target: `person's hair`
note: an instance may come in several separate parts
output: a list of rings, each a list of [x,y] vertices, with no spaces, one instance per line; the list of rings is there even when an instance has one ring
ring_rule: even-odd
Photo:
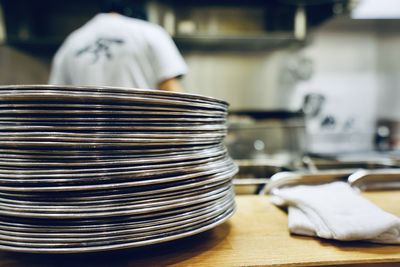
[[[147,20],[147,17],[146,12],[144,6],[144,1],[130,0],[100,0],[100,10],[102,13],[106,13],[115,12],[126,16],[140,19]]]

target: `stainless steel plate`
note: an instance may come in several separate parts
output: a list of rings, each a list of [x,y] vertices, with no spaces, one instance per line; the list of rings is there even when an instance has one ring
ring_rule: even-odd
[[[24,167],[25,168],[20,168],[22,172],[31,170],[36,170],[41,167],[45,168],[51,171],[56,168],[61,170],[68,168],[71,172],[75,172],[72,167],[82,166],[82,169],[88,169],[96,167],[103,167],[107,166],[111,168],[121,166],[130,166],[163,164],[178,162],[184,162],[221,156],[228,152],[224,149],[220,148],[216,149],[212,148],[207,150],[198,150],[194,152],[169,153],[153,154],[146,154],[140,157],[140,154],[125,155],[128,157],[117,157],[120,155],[108,155],[96,154],[91,157],[91,155],[78,155],[75,157],[71,157],[74,155],[67,155],[71,158],[57,158],[56,155],[48,155],[53,157],[47,157],[43,155],[29,154],[4,154],[0,157],[0,161],[4,161],[4,165],[0,170],[4,170],[7,172],[7,166],[13,167],[11,171],[15,171],[14,167]],[[29,166],[35,167],[30,169]],[[79,161],[83,159],[85,161]]]
[[[155,105],[137,104],[122,104],[110,103],[106,104],[100,103],[73,103],[59,102],[55,100],[51,102],[41,102],[29,101],[28,99],[21,102],[0,102],[0,109],[44,109],[49,110],[53,109],[64,110],[101,110],[142,111],[155,111],[178,112],[190,112],[214,115],[218,114],[222,116],[227,115],[227,111],[210,110],[202,109],[198,109],[194,107],[189,108],[185,107],[176,107]]]
[[[129,200],[124,203],[100,205],[93,207],[88,207],[76,205],[72,206],[36,206],[34,202],[30,205],[6,204],[2,203],[0,206],[0,215],[5,216],[22,217],[26,218],[67,219],[79,218],[80,219],[110,217],[126,216],[138,214],[154,214],[160,211],[195,205],[201,203],[209,202],[221,198],[227,194],[230,189],[229,187],[222,187],[206,193],[171,199],[163,200],[156,199],[140,203],[132,203]]]
[[[196,153],[200,152],[204,150],[213,149],[221,146],[221,144],[205,145],[196,144],[191,146],[177,146],[153,148],[136,148],[128,149],[124,148],[102,149],[97,149],[95,148],[75,150],[71,148],[59,149],[55,149],[57,150],[42,148],[28,149],[10,149],[4,148],[0,149],[0,152],[4,154],[27,155],[33,155],[36,157],[40,157],[53,156],[60,157],[83,156],[93,156],[101,158],[106,158],[109,156],[116,156],[127,155],[130,157],[132,157],[140,155],[144,157],[163,156],[167,157],[170,155],[176,155],[182,153],[182,155],[185,153]]]
[[[42,131],[16,132],[0,131],[0,139],[5,141],[12,140],[18,141],[21,140],[29,140],[33,141],[40,140],[54,140],[60,142],[64,142],[82,140],[86,141],[107,142],[114,141],[119,142],[123,141],[148,140],[160,141],[163,139],[173,140],[200,139],[208,139],[223,138],[225,135],[225,131],[210,131],[197,133],[189,132],[176,133],[164,132],[141,132],[139,131],[134,133],[120,132],[108,132],[98,131],[94,133],[72,132]]]
[[[76,142],[70,141],[72,142],[42,141],[0,141],[0,147],[4,148],[41,149],[64,149],[68,148],[73,150],[80,149],[88,150],[89,149],[118,149],[124,148],[128,149],[147,148],[160,148],[158,149],[172,148],[178,146],[210,145],[220,144],[222,140],[221,138],[217,138],[211,139],[170,139],[170,141],[166,140],[156,141],[158,140],[153,140],[150,142],[146,142],[149,140],[143,139],[136,139],[135,141],[123,140],[124,142],[79,142],[80,140]]]
[[[22,101],[43,102],[52,101],[72,103],[100,103],[108,104],[112,103],[117,104],[145,104],[178,107],[194,107],[200,109],[226,111],[227,107],[226,105],[215,103],[185,99],[161,97],[150,97],[147,95],[138,95],[118,94],[106,93],[94,94],[90,92],[80,92],[56,90],[37,90],[33,91],[25,90],[18,90],[18,94],[14,91],[0,91],[0,100],[3,102],[15,102]]]
[[[92,168],[108,167],[112,168],[125,166],[124,168],[140,166],[146,167],[147,164],[152,168],[159,168],[156,164],[190,164],[191,161],[203,159],[209,159],[224,155],[228,152],[221,147],[202,150],[198,150],[194,152],[189,152],[155,154],[143,155],[139,154],[127,155],[108,155],[103,152],[103,154],[93,155],[70,155],[61,157],[57,155],[19,154],[15,154],[5,153],[0,155],[0,161],[5,163],[0,169],[0,173],[7,173],[16,174],[15,169],[21,163],[24,168],[20,168],[18,174],[25,174],[44,173],[48,172],[55,173],[59,169],[59,173],[68,172],[84,172],[88,169],[93,172]],[[78,169],[69,167],[76,167],[81,166],[82,168]],[[31,165],[36,168],[26,168]],[[10,170],[6,166],[12,167]]]
[[[131,203],[143,203],[155,200],[168,200],[205,193],[216,190],[219,188],[226,188],[230,183],[230,179],[225,179],[227,180],[218,183],[201,186],[175,192],[169,192],[150,195],[146,195],[138,196],[134,194],[114,194],[110,196],[104,197],[99,196],[95,197],[67,198],[61,197],[57,199],[41,198],[18,198],[18,196],[8,197],[0,197],[1,205],[17,205],[26,206],[47,207],[45,206],[54,207],[64,206],[83,207],[94,207],[98,205],[118,204]]]
[[[16,181],[0,186],[0,191],[5,192],[54,192],[77,191],[99,190],[103,190],[121,188],[129,188],[139,186],[147,186],[192,179],[199,177],[206,177],[211,175],[224,173],[227,172],[233,176],[237,171],[236,166],[231,162],[227,161],[227,163],[223,162],[220,164],[210,164],[196,168],[196,170],[183,172],[183,174],[173,171],[169,173],[165,172],[158,177],[151,173],[152,174],[144,173],[134,175],[118,175],[118,176],[105,181],[100,178],[94,178],[92,183],[87,183],[81,184],[77,182],[75,183],[68,183],[70,179],[61,180],[59,185],[56,180],[41,181],[39,179],[31,184],[27,181],[26,182],[22,179],[20,182]],[[84,179],[89,180],[90,177]],[[1,184],[4,184],[4,179]]]
[[[45,116],[36,117],[26,116],[12,116],[9,115],[5,116],[0,116],[0,120],[4,122],[8,122],[17,123],[23,124],[27,122],[45,122],[47,121],[53,123],[58,121],[63,122],[80,122],[84,123],[89,122],[93,123],[94,122],[101,123],[132,122],[144,124],[150,124],[150,122],[160,122],[165,124],[166,122],[185,123],[194,123],[198,122],[205,123],[223,123],[226,119],[217,117],[216,118],[210,117],[198,117],[200,118],[187,116],[173,117],[163,116],[155,117],[157,116],[141,117],[137,116],[131,117],[119,117],[93,116],[84,116],[80,115],[63,117],[59,116],[55,117]]]
[[[49,109],[41,110],[43,109],[4,109],[0,108],[0,116],[5,117],[11,116],[16,117],[26,117],[30,116],[39,118],[47,116],[52,117],[56,117],[65,118],[70,115],[74,117],[79,117],[77,116],[86,117],[100,117],[108,118],[113,116],[118,117],[138,117],[142,118],[151,117],[162,117],[160,118],[168,117],[175,118],[179,117],[198,118],[219,118],[217,119],[225,118],[226,114],[223,112],[195,112],[191,110],[181,111],[157,111],[147,110],[143,111],[137,110],[124,110],[92,109],[87,108],[87,109]]]
[[[117,198],[130,198],[135,197],[139,199],[146,199],[149,197],[165,196],[177,194],[181,194],[188,191],[195,190],[201,190],[204,188],[210,189],[221,184],[224,184],[231,180],[232,175],[232,171],[227,171],[225,172],[216,174],[205,177],[198,177],[186,180],[179,181],[140,187],[116,188],[111,188],[99,190],[67,191],[68,192],[62,191],[46,192],[46,193],[26,191],[20,192],[11,191],[11,192],[0,191],[0,197],[4,199],[11,199],[33,201],[54,201],[52,202],[74,201],[78,202],[95,201],[107,200]]]
[[[151,133],[156,132],[179,133],[202,132],[206,131],[208,132],[221,131],[226,132],[226,125],[222,124],[192,125],[178,126],[170,125],[158,126],[150,125],[146,126],[140,125],[135,126],[123,125],[103,125],[99,124],[91,125],[80,125],[76,126],[66,125],[48,125],[44,124],[40,125],[16,125],[0,124],[0,130],[3,132],[9,131],[10,132],[14,131],[27,132],[50,131],[54,132],[57,131],[61,132],[66,131],[72,131],[72,133],[79,132],[111,132],[115,134],[121,132],[127,132],[125,133],[134,132],[142,132]]]
[[[87,234],[84,236],[75,235],[71,233],[62,237],[52,236],[48,237],[44,235],[37,236],[33,236],[30,234],[22,233],[18,233],[7,231],[0,231],[0,238],[6,242],[16,242],[33,243],[37,246],[47,246],[47,244],[51,244],[66,243],[70,246],[90,247],[94,244],[106,244],[118,242],[118,243],[122,242],[126,239],[139,239],[148,238],[148,236],[161,235],[171,231],[189,227],[206,222],[226,213],[227,208],[221,209],[215,210],[211,210],[206,214],[198,214],[198,216],[167,223],[151,226],[130,228],[122,231],[117,231],[107,230],[107,235],[94,233]]]
[[[141,239],[124,239],[117,243],[103,245],[98,245],[94,244],[89,247],[84,247],[80,245],[74,247],[70,247],[64,242],[60,243],[56,246],[50,243],[47,247],[40,246],[38,247],[31,243],[17,242],[5,242],[0,240],[0,249],[16,252],[41,253],[77,253],[98,252],[137,247],[160,243],[169,241],[193,235],[200,233],[213,228],[229,219],[234,214],[234,209],[232,209],[227,211],[223,214],[204,223],[195,225],[190,227],[182,227],[182,229],[163,233],[159,235],[148,236]]]
[[[195,209],[191,207],[185,209],[180,209],[178,214],[166,214],[151,218],[137,218],[133,216],[123,220],[107,219],[100,223],[90,224],[86,221],[77,221],[66,224],[59,224],[55,225],[49,224],[45,224],[39,225],[34,222],[30,223],[22,223],[6,222],[0,224],[0,234],[12,236],[16,236],[36,238],[84,238],[108,237],[119,236],[122,234],[139,234],[151,230],[165,230],[174,224],[180,224],[185,220],[194,220],[207,217],[212,217],[234,206],[233,198],[228,197],[212,202],[207,206],[200,206]]]
[[[173,92],[156,90],[140,89],[133,88],[111,87],[105,87],[75,86],[68,86],[46,85],[10,85],[8,86],[0,86],[0,92],[12,91],[16,92],[33,90],[34,91],[44,90],[53,91],[79,92],[96,93],[100,94],[103,93],[119,94],[136,95],[144,95],[148,97],[160,97],[181,99],[190,100],[200,101],[204,101],[227,106],[228,104],[227,102],[214,98],[200,95],[185,93]]]

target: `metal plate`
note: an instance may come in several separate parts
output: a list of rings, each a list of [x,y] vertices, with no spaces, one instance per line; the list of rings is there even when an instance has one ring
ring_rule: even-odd
[[[130,116],[134,115],[143,117],[146,116],[169,116],[173,117],[177,116],[198,117],[224,117],[225,113],[223,112],[196,112],[191,110],[177,111],[172,111],[164,110],[160,111],[146,110],[121,110],[99,109],[33,109],[22,109],[24,108],[4,109],[0,108],[0,115],[4,116],[6,114],[16,116],[26,115],[41,116],[60,116],[60,117],[79,114],[79,115],[92,116],[102,115],[105,116]]]
[[[230,179],[225,179],[224,181],[213,184],[191,188],[175,192],[169,192],[150,195],[144,195],[138,196],[134,194],[119,194],[107,195],[107,197],[98,196],[96,197],[78,197],[70,198],[61,197],[57,199],[50,199],[46,196],[26,198],[20,198],[17,196],[12,196],[15,198],[5,197],[0,197],[1,205],[18,205],[25,206],[34,205],[38,207],[48,206],[55,207],[63,206],[86,207],[94,207],[98,205],[117,204],[122,202],[131,203],[142,203],[157,200],[165,200],[176,199],[180,197],[192,196],[193,195],[205,193],[216,190],[219,188],[226,188],[230,183]]]
[[[94,237],[99,236],[113,236],[128,233],[139,233],[147,230],[164,229],[168,228],[167,224],[178,223],[184,220],[191,219],[205,215],[210,216],[210,213],[217,213],[230,208],[234,205],[233,199],[227,195],[225,198],[209,203],[207,207],[203,204],[195,207],[188,207],[177,210],[179,212],[171,213],[160,212],[161,215],[154,217],[140,218],[140,216],[131,216],[120,220],[112,218],[106,218],[101,221],[87,221],[79,220],[66,223],[50,224],[46,222],[39,225],[36,221],[20,223],[16,223],[12,221],[0,223],[0,234],[5,234],[13,236],[38,237],[45,238],[52,238],[56,237],[71,238]]]
[[[81,115],[60,117],[60,116],[55,117],[45,116],[38,117],[24,116],[12,116],[9,115],[5,116],[0,116],[0,120],[5,122],[18,123],[23,124],[29,122],[45,122],[47,121],[52,123],[55,122],[60,121],[65,123],[66,121],[79,122],[98,122],[102,123],[129,122],[134,122],[144,124],[151,122],[161,122],[165,124],[166,122],[187,123],[194,123],[198,122],[207,123],[223,123],[226,119],[217,117],[215,118],[209,117],[199,118],[186,116],[174,117],[157,117],[153,116],[149,117],[141,117],[137,116],[133,117],[118,117],[114,116],[110,117],[100,116],[89,116],[85,117]]]
[[[30,218],[39,218],[70,219],[77,218],[81,219],[92,218],[111,217],[126,216],[138,214],[155,214],[160,211],[195,205],[200,203],[209,202],[220,198],[227,194],[227,191],[229,191],[230,187],[222,187],[202,194],[192,195],[184,197],[180,197],[164,200],[166,198],[142,201],[135,201],[131,199],[123,203],[111,204],[100,204],[95,207],[91,206],[74,205],[66,206],[37,206],[34,201],[31,205],[8,204],[2,203],[0,206],[0,215],[7,216]]]
[[[138,154],[128,155],[107,155],[106,153],[95,155],[79,155],[78,151],[76,155],[61,156],[55,155],[27,154],[17,154],[4,153],[3,155],[0,149],[0,162],[4,162],[4,166],[0,164],[3,168],[0,168],[0,173],[15,173],[14,167],[24,167],[19,170],[18,174],[33,173],[45,173],[45,171],[38,170],[38,168],[44,168],[51,172],[55,172],[55,168],[59,169],[61,173],[65,172],[66,167],[75,167],[80,166],[84,167],[79,169],[71,168],[67,168],[68,172],[79,172],[96,167],[114,167],[127,166],[131,167],[135,166],[148,165],[152,168],[158,168],[156,164],[170,164],[174,163],[189,164],[192,160],[208,159],[221,156],[227,153],[226,149],[220,147],[216,149],[212,148],[205,150],[198,150],[195,152],[189,152],[154,154],[142,155]],[[7,169],[6,165],[11,167],[11,169]],[[36,167],[31,169],[30,170],[29,166]]]
[[[169,148],[179,146],[209,145],[213,145],[218,144],[222,142],[222,138],[208,139],[178,139],[164,140],[166,139],[160,141],[154,140],[149,141],[145,139],[137,139],[134,141],[126,140],[122,140],[126,142],[104,142],[100,143],[96,142],[79,142],[79,140],[76,142],[72,142],[42,141],[0,141],[0,148],[5,148],[42,149],[44,148],[49,149],[64,149],[68,148],[73,150],[80,149],[104,149],[125,148],[129,149],[134,148]]]
[[[18,187],[29,186],[36,186],[40,185],[45,188],[49,186],[74,185],[78,186],[89,185],[99,185],[115,183],[109,186],[115,186],[116,183],[129,181],[133,187],[135,185],[141,186],[145,184],[147,185],[163,183],[189,175],[203,176],[221,172],[228,170],[237,170],[230,158],[226,158],[220,160],[207,162],[203,164],[192,166],[175,167],[143,170],[125,170],[122,167],[121,171],[107,172],[107,168],[101,171],[95,172],[79,173],[81,172],[58,174],[59,173],[22,175],[6,174],[2,174],[0,180],[1,185],[6,186],[14,186]]]
[[[28,191],[20,192],[11,191],[11,192],[0,191],[0,197],[4,199],[11,199],[31,201],[53,201],[54,203],[66,201],[80,202],[95,201],[103,201],[120,197],[121,198],[130,198],[134,197],[138,199],[147,199],[148,197],[167,196],[177,194],[181,194],[195,190],[210,189],[221,184],[228,183],[231,179],[232,174],[231,170],[226,172],[216,174],[205,177],[198,177],[187,180],[147,186],[138,187],[134,188],[130,187],[126,188],[113,188],[103,189],[99,191],[95,191],[91,190],[87,191],[61,191],[47,192],[43,194],[40,192],[32,192]]]
[[[129,157],[135,157],[139,155],[145,157],[154,157],[163,156],[167,157],[171,155],[177,155],[181,153],[183,155],[186,153],[199,153],[205,150],[221,147],[221,144],[207,145],[202,145],[199,144],[191,146],[177,146],[154,148],[135,148],[131,149],[121,148],[108,149],[104,150],[92,148],[85,150],[75,150],[71,148],[60,149],[54,150],[44,148],[26,149],[5,149],[7,148],[0,149],[0,153],[4,154],[27,155],[34,155],[35,157],[39,157],[44,158],[48,156],[51,157],[81,157],[92,156],[107,159],[105,158],[110,157],[126,155]]]
[[[95,86],[97,87],[83,86],[68,86],[46,85],[10,85],[6,86],[0,86],[0,92],[9,91],[13,90],[16,91],[31,90],[35,91],[42,90],[50,90],[71,92],[78,91],[76,92],[98,93],[124,94],[133,95],[145,95],[148,97],[162,97],[188,99],[198,101],[204,101],[222,105],[228,105],[228,103],[222,100],[206,96],[199,95],[187,93],[173,92],[158,90],[139,89],[135,88],[111,87],[104,87]]]
[[[51,243],[46,246],[32,246],[32,243],[16,242],[5,242],[0,240],[0,249],[10,251],[17,252],[40,253],[82,253],[108,251],[119,249],[123,249],[143,246],[155,244],[169,241],[193,235],[200,233],[213,228],[224,222],[232,216],[234,212],[234,209],[230,209],[223,214],[208,221],[200,224],[197,223],[193,226],[189,227],[185,226],[180,229],[163,233],[159,235],[145,236],[147,237],[139,239],[127,238],[123,239],[119,243],[105,244],[98,245],[94,244],[89,247],[83,247],[81,243],[74,247],[70,247],[64,242],[57,244]]]
[[[147,186],[192,179],[199,177],[205,177],[216,174],[227,173],[234,175],[237,171],[236,166],[232,163],[227,161],[227,163],[223,162],[220,164],[209,164],[209,165],[196,168],[196,170],[183,172],[185,174],[180,174],[175,171],[170,172],[169,175],[165,172],[158,177],[154,177],[154,173],[149,174],[147,173],[136,174],[136,176],[131,175],[112,177],[107,181],[100,178],[92,178],[92,183],[86,181],[85,183],[81,184],[77,182],[74,183],[72,179],[64,178],[64,180],[60,180],[50,179],[46,181],[35,180],[31,183],[22,179],[20,182],[14,180],[7,184],[0,186],[0,191],[7,192],[54,192],[77,191],[103,190],[119,188],[129,188],[139,186]],[[89,181],[90,177],[82,178]]]
[[[128,238],[146,238],[149,236],[163,234],[172,230],[195,225],[200,224],[216,217],[226,212],[227,207],[222,209],[220,208],[216,210],[210,210],[205,214],[200,213],[190,218],[177,220],[174,222],[165,223],[161,224],[159,221],[157,225],[144,227],[138,226],[131,226],[127,229],[123,230],[115,231],[108,229],[105,236],[104,233],[102,233],[79,234],[71,233],[65,234],[61,237],[54,235],[37,234],[33,235],[29,233],[22,232],[0,231],[0,237],[3,241],[14,242],[34,243],[38,246],[42,246],[48,244],[66,243],[70,246],[90,246],[94,243],[98,245],[101,243],[105,244],[115,242],[121,242]]]
[[[16,158],[3,155],[0,159],[0,173],[8,174],[29,174],[60,173],[93,172],[104,171],[104,167],[108,167],[107,171],[118,170],[117,168],[126,168],[123,170],[128,170],[152,168],[157,169],[171,165],[177,167],[179,166],[200,164],[206,162],[217,159],[224,156],[227,152],[224,150],[212,150],[210,151],[181,155],[172,155],[166,158],[161,156],[138,158],[140,157],[110,159],[101,157],[90,159],[82,157],[86,160],[84,161],[72,159],[42,158],[30,159],[32,158]],[[194,160],[204,160],[197,163]],[[15,168],[19,169],[18,173],[15,172]],[[82,167],[78,169],[69,167]],[[103,168],[97,170],[93,168]],[[19,157],[21,155],[14,155]]]
[[[187,99],[167,98],[150,97],[147,95],[130,95],[106,93],[94,94],[90,92],[80,92],[56,90],[41,90],[39,89],[34,91],[24,90],[18,90],[18,92],[12,91],[0,91],[0,100],[3,102],[10,102],[14,103],[20,101],[42,102],[51,101],[74,103],[100,103],[108,104],[112,103],[117,104],[145,104],[178,107],[194,107],[200,109],[226,111],[227,107],[228,106],[215,103],[202,101],[191,101]]]
[[[172,125],[158,126],[152,126],[136,125],[131,126],[127,125],[104,125],[100,124],[88,125],[80,125],[76,126],[66,125],[48,125],[44,124],[40,125],[14,125],[0,124],[0,132],[15,131],[29,132],[46,131],[58,131],[87,132],[96,132],[100,131],[105,132],[114,132],[112,133],[125,132],[127,133],[132,132],[142,132],[151,133],[156,132],[179,133],[202,132],[206,131],[208,132],[221,131],[226,132],[226,125],[222,124],[193,125],[177,126]]]
[[[162,132],[137,132],[133,133],[119,132],[108,132],[98,131],[94,133],[58,132],[48,131],[42,132],[38,131],[20,132],[14,132],[0,131],[0,141],[4,140],[5,141],[13,140],[18,141],[27,141],[54,140],[58,142],[68,142],[72,141],[76,142],[80,140],[84,142],[88,141],[101,143],[104,142],[106,143],[111,141],[120,142],[124,141],[129,142],[129,141],[134,142],[137,140],[161,141],[162,139],[175,140],[198,139],[208,139],[223,138],[225,135],[225,131],[210,131],[197,133],[189,132],[176,133]]]

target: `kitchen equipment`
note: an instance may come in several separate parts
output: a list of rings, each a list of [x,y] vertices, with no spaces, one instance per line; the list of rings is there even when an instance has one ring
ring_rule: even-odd
[[[239,169],[238,173],[234,177],[233,183],[234,185],[236,194],[258,194],[264,187],[266,183],[268,183],[270,177],[276,173],[284,171],[289,171],[289,169],[283,166],[276,165],[272,165],[272,161],[268,160],[235,160],[235,163],[238,165]]]
[[[269,165],[269,160],[259,161],[235,160],[240,167],[239,173],[235,175],[234,184],[237,187],[236,192],[240,194],[263,194],[271,190],[276,187],[281,187],[290,186],[298,184],[318,184],[327,183],[335,181],[346,181],[356,188],[363,190],[386,189],[395,189],[399,187],[399,166],[397,157],[391,153],[385,155],[380,153],[378,158],[376,153],[374,157],[364,155],[364,160],[354,156],[323,157],[319,155],[306,155],[301,158],[303,165],[291,169],[284,166],[274,165]]]
[[[319,184],[328,183],[336,181],[343,181],[348,182],[351,186],[360,190],[389,189],[396,189],[400,188],[400,169],[395,167],[391,168],[386,168],[380,167],[368,169],[356,168],[347,168],[351,166],[344,164],[341,168],[321,170],[315,169],[311,170],[279,172],[273,175],[268,179],[265,180],[265,186],[259,191],[260,195],[271,191],[275,188],[304,184]]]
[[[239,172],[235,177],[234,182],[237,194],[259,193],[263,186],[263,181],[278,172],[295,169],[302,164],[301,159],[305,145],[305,135],[304,118],[302,112],[275,111],[257,110],[232,110],[229,117],[228,135],[226,139],[226,144],[230,154],[239,166]]]
[[[231,111],[231,115],[228,120],[229,124],[228,130],[229,130],[226,142],[228,148],[231,154],[234,159],[270,160],[270,165],[291,166],[296,164],[303,152],[306,144],[304,122],[302,113],[282,111],[263,111],[241,110],[239,111]]]
[[[361,190],[371,190],[394,189],[400,189],[400,169],[396,168],[397,169],[387,169],[369,170],[361,169],[355,172],[348,177],[348,181],[353,187],[357,187]]]

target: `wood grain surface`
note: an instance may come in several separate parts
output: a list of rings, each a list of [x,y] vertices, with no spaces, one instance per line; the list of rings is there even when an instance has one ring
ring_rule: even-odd
[[[267,197],[261,196],[237,196],[237,212],[229,221],[209,231],[189,238],[143,248],[112,252],[74,255],[40,255],[0,252],[0,266],[58,266],[159,266],[355,266],[372,266],[376,267],[387,266],[400,266],[400,246],[374,244],[363,242],[343,242],[324,240],[310,237],[292,236],[288,233],[286,213],[270,204]],[[364,192],[364,196],[386,210],[400,216],[400,191]]]

